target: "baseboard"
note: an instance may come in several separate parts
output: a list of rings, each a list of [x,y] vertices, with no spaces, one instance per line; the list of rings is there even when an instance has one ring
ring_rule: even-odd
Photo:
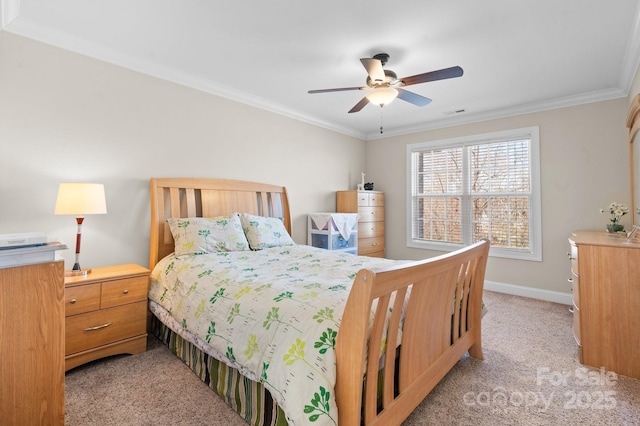
[[[484,285],[484,289],[495,292],[519,296],[558,303],[568,305],[572,305],[572,295],[569,293],[565,293],[528,287],[489,281],[485,281]]]

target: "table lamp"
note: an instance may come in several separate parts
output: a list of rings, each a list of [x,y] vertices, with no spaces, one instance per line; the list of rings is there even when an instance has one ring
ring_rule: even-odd
[[[91,269],[81,269],[79,260],[81,243],[81,230],[84,216],[90,214],[107,214],[104,186],[103,184],[89,183],[61,183],[59,187],[54,215],[76,215],[77,228],[75,258],[75,262],[71,271],[64,272],[67,276],[72,275],[85,275],[91,272]]]

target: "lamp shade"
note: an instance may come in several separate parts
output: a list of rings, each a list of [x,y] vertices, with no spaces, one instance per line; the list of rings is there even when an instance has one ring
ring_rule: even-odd
[[[59,215],[74,215],[79,216],[91,214],[107,214],[104,186],[103,184],[91,183],[61,183],[59,187],[54,214]]]
[[[365,95],[368,100],[372,103],[377,105],[382,106],[386,105],[393,101],[398,95],[398,90],[394,88],[390,87],[380,87],[375,89],[371,90]]]

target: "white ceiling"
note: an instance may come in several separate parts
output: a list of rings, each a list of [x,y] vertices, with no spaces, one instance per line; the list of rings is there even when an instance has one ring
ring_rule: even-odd
[[[216,1],[200,0],[0,0],[0,18],[3,30],[55,45],[69,50],[366,139],[379,138],[381,119],[387,136],[510,115],[627,96],[640,60],[639,0],[411,0],[394,2],[375,0],[325,0],[321,1],[275,0]],[[358,113],[346,113],[364,96],[361,90],[308,95],[307,90],[364,85],[367,73],[358,59],[382,52],[391,54],[387,67],[403,77],[457,65],[464,69],[463,77],[409,86],[409,90],[433,99],[433,103],[420,108],[399,99],[381,109],[371,104]]]

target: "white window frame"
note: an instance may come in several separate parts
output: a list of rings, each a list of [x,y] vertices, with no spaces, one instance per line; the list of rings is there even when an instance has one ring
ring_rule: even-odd
[[[458,147],[465,147],[484,143],[503,142],[525,138],[530,139],[529,150],[531,187],[529,221],[529,228],[530,248],[526,250],[491,246],[489,256],[534,261],[542,261],[541,201],[540,181],[539,126],[529,127],[476,135],[433,141],[416,143],[407,145],[407,178],[406,183],[407,191],[406,214],[406,241],[407,247],[442,251],[453,251],[471,243],[471,215],[468,209],[463,209],[463,244],[454,243],[414,240],[412,235],[413,217],[413,184],[412,155],[416,152],[435,149],[448,149]],[[468,170],[468,165],[464,164],[463,177],[467,180]]]

